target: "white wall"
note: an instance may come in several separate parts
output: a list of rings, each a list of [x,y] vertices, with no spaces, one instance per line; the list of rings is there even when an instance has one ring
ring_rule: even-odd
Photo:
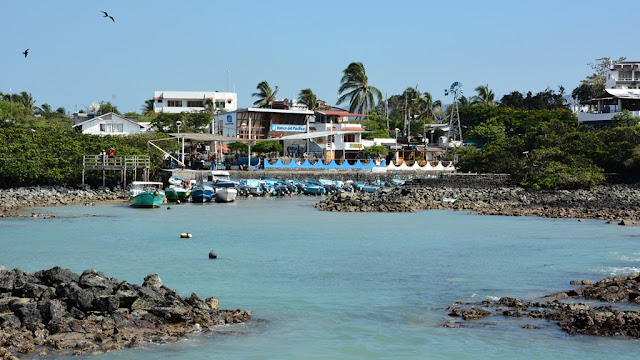
[[[93,121],[89,120],[81,125],[83,134],[104,135],[121,135],[140,134],[141,132],[140,126],[131,122],[118,119],[114,120],[106,120],[98,119],[100,120]],[[111,132],[107,131],[101,131],[101,124],[105,124],[107,129],[112,128],[116,125],[122,125],[122,131]]]
[[[208,99],[212,99],[215,107],[216,103],[223,102],[225,111],[235,111],[237,108],[237,94],[228,92],[207,92],[185,91],[155,91],[154,96],[154,111],[157,113],[171,113],[196,112],[204,110],[204,107],[187,107],[188,101],[201,101],[204,103]],[[169,101],[178,101],[183,106],[179,107],[169,107]]]

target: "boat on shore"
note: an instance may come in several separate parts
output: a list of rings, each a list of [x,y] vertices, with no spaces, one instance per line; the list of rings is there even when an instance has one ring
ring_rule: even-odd
[[[133,181],[129,193],[131,204],[131,206],[141,208],[155,208],[165,203],[166,199],[165,190],[162,191],[163,183],[159,182],[155,182]]]
[[[191,196],[192,202],[197,203],[202,203],[209,202],[212,200],[215,193],[214,188],[208,185],[204,184],[198,184],[192,189]]]

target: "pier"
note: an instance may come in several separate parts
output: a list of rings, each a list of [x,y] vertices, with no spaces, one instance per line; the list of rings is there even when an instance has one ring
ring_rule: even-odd
[[[107,171],[119,171],[121,176],[122,183],[126,186],[127,180],[127,171],[133,172],[132,180],[136,180],[138,176],[139,171],[142,175],[142,181],[149,181],[150,165],[150,156],[135,155],[112,157],[97,155],[83,155],[82,178],[82,184],[85,185],[85,171],[102,171],[102,182],[105,187],[105,176]]]

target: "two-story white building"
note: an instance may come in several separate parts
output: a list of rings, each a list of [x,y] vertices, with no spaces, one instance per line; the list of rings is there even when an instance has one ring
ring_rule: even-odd
[[[596,128],[611,125],[611,121],[614,116],[622,113],[623,109],[631,112],[632,116],[640,117],[640,62],[636,61],[625,61],[614,65],[607,71],[606,75],[605,90],[606,94],[598,98],[594,98],[582,103],[584,107],[578,114],[578,120],[580,124],[584,124]]]
[[[230,92],[206,91],[155,91],[154,96],[154,111],[157,113],[170,113],[197,112],[205,110],[208,101],[212,101],[214,109],[229,111],[235,111],[237,108],[237,94]]]

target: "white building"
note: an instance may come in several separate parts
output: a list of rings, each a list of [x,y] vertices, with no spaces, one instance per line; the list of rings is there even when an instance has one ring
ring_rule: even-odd
[[[611,125],[611,121],[614,116],[622,113],[623,109],[631,112],[631,115],[636,117],[640,116],[640,62],[633,62],[625,61],[612,66],[606,73],[605,94],[598,98],[591,99],[582,103],[583,107],[578,114],[578,122],[595,128]]]
[[[605,87],[607,89],[640,89],[640,62],[625,61],[614,65],[607,71]]]
[[[237,94],[229,92],[207,91],[155,91],[154,96],[154,111],[157,113],[169,113],[198,112],[204,110],[208,100],[212,101],[214,108],[227,111],[235,111],[237,108]]]
[[[128,135],[139,134],[143,131],[145,127],[132,119],[127,118],[111,112],[97,117],[94,113],[88,114],[85,116],[78,116],[86,114],[74,114],[74,124],[72,128],[85,134],[100,135]]]

